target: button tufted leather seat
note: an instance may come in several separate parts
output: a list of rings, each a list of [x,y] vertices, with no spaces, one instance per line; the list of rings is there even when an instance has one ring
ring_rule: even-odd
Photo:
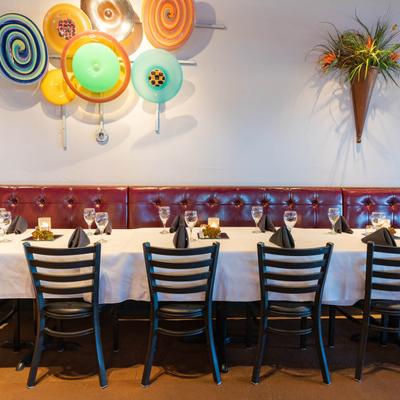
[[[0,207],[4,207],[8,209],[15,215],[21,215],[27,219],[29,227],[32,228],[36,226],[38,217],[51,217],[53,228],[74,228],[79,225],[86,226],[83,217],[83,209],[86,207],[94,207],[96,210],[108,212],[114,228],[127,228],[127,187],[105,187],[83,186],[0,186]]]

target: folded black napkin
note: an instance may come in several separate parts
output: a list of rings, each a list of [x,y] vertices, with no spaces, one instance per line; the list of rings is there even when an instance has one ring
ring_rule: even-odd
[[[344,232],[345,233],[352,234],[353,232],[353,231],[350,227],[346,219],[342,216],[340,216],[340,217],[334,226],[334,229],[336,233],[340,233]]]
[[[84,247],[91,243],[87,235],[81,227],[77,227],[73,232],[68,242],[68,248]]]
[[[185,226],[187,226],[183,215],[181,214],[179,215],[177,215],[173,220],[170,227],[170,233],[172,233],[176,232],[180,225],[182,224]]]
[[[395,240],[393,236],[387,228],[380,228],[380,229],[362,238],[362,242],[367,243],[370,241],[375,243],[373,244],[377,245],[388,246],[397,247]]]
[[[286,226],[287,225],[284,225],[280,228],[274,233],[273,234],[269,240],[272,243],[284,248],[295,248],[295,243],[293,237],[291,233]]]
[[[272,220],[268,214],[264,214],[261,218],[257,225],[259,225],[258,226],[262,232],[270,231],[271,232],[276,232],[276,229],[272,221]]]
[[[7,234],[11,234],[13,233],[17,234],[21,234],[25,232],[27,230],[28,226],[26,219],[21,216],[16,216],[12,221],[7,231]]]
[[[112,231],[112,226],[111,222],[108,222],[108,223],[104,230],[104,233],[108,235],[111,235]],[[97,228],[94,233],[95,235],[99,235],[100,233],[99,229]]]
[[[173,243],[176,249],[177,248],[187,248],[189,245],[189,239],[186,227],[182,224],[181,223],[175,232],[175,234],[173,238]]]

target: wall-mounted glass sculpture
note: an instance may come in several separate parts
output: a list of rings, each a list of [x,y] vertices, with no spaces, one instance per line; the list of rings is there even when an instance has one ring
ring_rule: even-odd
[[[61,57],[61,65],[64,78],[70,88],[80,97],[90,102],[101,103],[110,101],[121,95],[129,83],[131,68],[129,59],[125,51],[115,38],[105,33],[94,31],[90,31],[76,36],[70,40],[65,47]],[[114,85],[110,86],[115,80],[116,76],[115,72],[116,60],[118,63],[118,76]],[[96,46],[87,46],[90,44],[96,44]],[[99,82],[100,78],[104,82]]]
[[[65,106],[73,100],[75,99],[76,95],[69,87],[66,83],[63,76],[61,69],[56,69],[48,72],[42,80],[40,86],[41,91],[45,99],[50,103],[60,107],[62,124],[61,128],[63,140],[63,146],[64,150],[67,150],[67,140],[66,117]]]
[[[128,0],[81,0],[81,7],[91,20],[93,28],[107,33],[111,35],[119,41],[125,40],[134,29],[135,19],[135,14],[130,1]]]
[[[42,78],[46,71],[48,63],[48,57],[47,48],[43,36],[35,23],[25,16],[13,13],[5,14],[0,17],[0,71],[5,77],[18,84],[35,84]]]
[[[59,54],[61,54],[68,40],[80,33],[91,30],[91,23],[87,15],[77,7],[70,4],[61,3],[50,8],[46,14],[43,21],[43,32],[47,43],[53,50]]]
[[[141,54],[134,62],[132,68],[132,82],[138,94],[146,100],[155,103],[164,103],[173,98],[179,91],[183,82],[183,77],[182,68],[177,59],[171,54],[164,50],[158,49],[152,49]]]
[[[142,22],[144,26],[144,30],[147,37],[151,44],[155,47],[171,51],[178,49],[188,40],[193,30],[195,15],[195,8],[192,0],[143,0],[142,9]]]

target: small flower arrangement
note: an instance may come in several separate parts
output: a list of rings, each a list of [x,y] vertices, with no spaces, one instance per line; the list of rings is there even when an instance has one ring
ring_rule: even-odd
[[[319,60],[319,64],[323,72],[328,73],[336,70],[341,73],[345,74],[347,79],[351,82],[355,80],[359,81],[366,78],[368,71],[372,68],[376,68],[378,72],[382,73],[385,80],[389,79],[398,85],[396,80],[400,73],[400,43],[394,43],[395,39],[400,33],[397,25],[390,26],[390,24],[379,19],[373,29],[369,29],[356,15],[356,20],[360,28],[341,32],[332,24],[334,31],[333,33],[328,32],[328,39],[326,44],[316,45],[315,50],[321,53]]]

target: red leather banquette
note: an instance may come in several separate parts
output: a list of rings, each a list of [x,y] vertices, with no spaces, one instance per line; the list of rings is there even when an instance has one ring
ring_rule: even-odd
[[[342,188],[310,187],[298,188],[276,187],[145,187],[47,186],[0,186],[0,206],[9,209],[15,215],[22,215],[27,219],[30,227],[37,225],[37,217],[44,216],[52,217],[52,225],[56,228],[73,228],[79,225],[85,226],[82,216],[83,208],[90,207],[109,212],[114,228],[131,228],[160,226],[157,206],[162,205],[170,205],[172,216],[189,209],[196,209],[199,213],[200,222],[205,222],[208,217],[219,216],[222,226],[244,226],[253,224],[250,211],[252,205],[262,205],[271,216],[276,226],[281,223],[284,209],[293,209],[298,211],[298,227],[328,228],[327,211],[329,207],[339,207],[353,228],[364,228],[372,211],[384,211],[396,228],[400,228],[400,188]]]

